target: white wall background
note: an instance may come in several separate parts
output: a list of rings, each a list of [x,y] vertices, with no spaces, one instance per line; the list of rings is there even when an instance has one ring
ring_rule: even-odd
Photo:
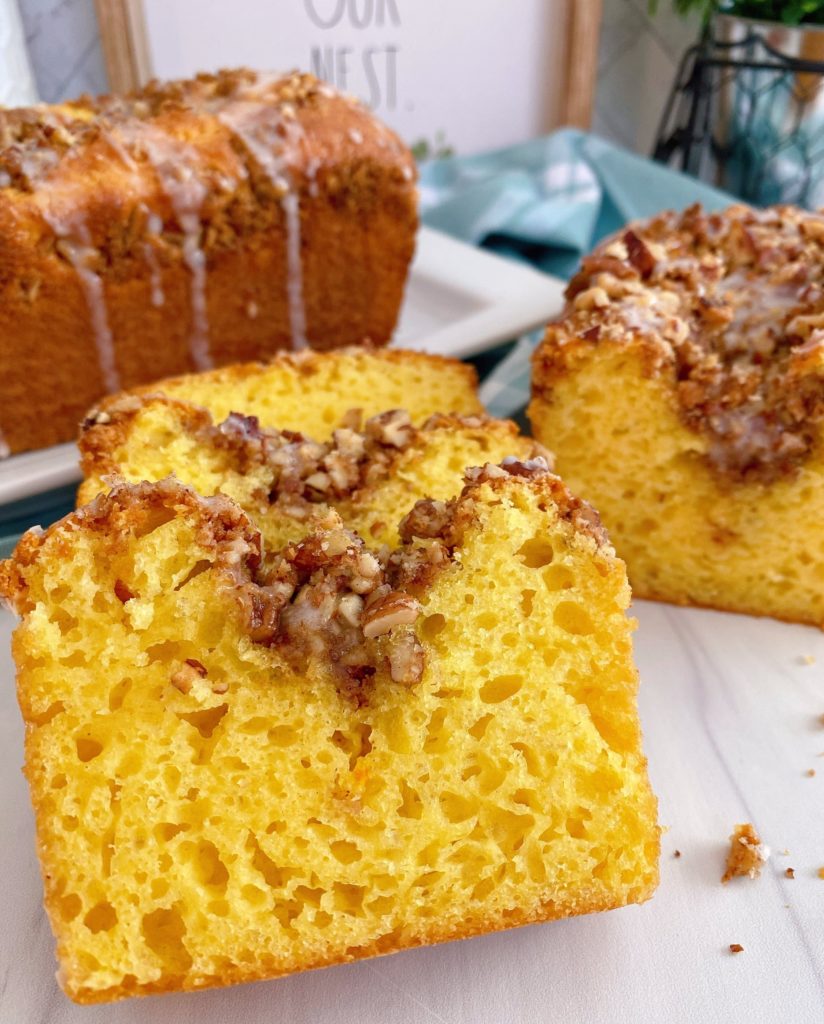
[[[299,67],[319,71],[331,82],[362,97],[410,143],[439,131],[462,153],[518,142],[546,131],[555,124],[563,61],[566,0],[278,0],[144,0],[150,53],[155,73],[160,77],[186,76],[200,69],[237,65],[283,70]]]
[[[18,0],[30,60],[41,99],[46,102],[54,102],[88,92],[94,94],[107,91],[107,82],[93,0]]]
[[[28,105],[36,100],[36,90],[24,40],[23,26],[15,0],[0,0],[0,105],[11,106]]]

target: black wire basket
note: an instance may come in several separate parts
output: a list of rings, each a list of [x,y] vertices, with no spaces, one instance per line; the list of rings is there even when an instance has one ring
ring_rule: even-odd
[[[654,159],[701,178],[754,204],[788,202],[811,208],[824,205],[824,61],[807,56],[811,48],[824,57],[824,33],[785,29],[767,24],[720,17],[684,55],[672,90],[667,101],[652,154]],[[797,52],[787,53],[788,41]]]

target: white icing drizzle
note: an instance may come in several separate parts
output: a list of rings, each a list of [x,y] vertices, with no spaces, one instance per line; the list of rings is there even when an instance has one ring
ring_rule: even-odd
[[[104,386],[108,393],[120,390],[120,378],[117,369],[113,336],[109,325],[103,283],[100,277],[90,266],[98,251],[91,245],[91,238],[86,223],[75,219],[62,219],[47,209],[43,209],[43,216],[54,232],[59,241],[60,251],[73,267],[83,290],[90,316],[92,331],[98,356],[98,363]]]
[[[156,174],[162,190],[169,200],[176,218],[183,232],[183,259],[190,273],[192,328],[189,344],[193,365],[198,370],[210,369],[213,365],[209,347],[206,290],[206,259],[200,243],[201,229],[200,213],[208,188],[195,172],[203,162],[197,150],[189,144],[166,133],[153,124],[137,121],[129,121],[117,126],[117,131],[126,142],[134,144],[145,152]]]
[[[102,280],[90,265],[97,255],[86,222],[79,217],[75,209],[71,216],[59,215],[44,202],[40,206],[42,216],[55,234],[60,252],[73,267],[81,285],[89,312],[92,331],[98,356],[98,365],[105,389],[109,392],[120,390],[120,379],[117,369],[113,337],[109,326]],[[26,155],[22,162],[22,170],[34,191],[43,194],[42,181],[59,161],[59,155],[49,148],[36,148]],[[62,122],[44,111],[42,121],[58,130],[62,130]]]
[[[314,198],[319,194],[319,189],[317,181],[317,173],[322,162],[316,157],[312,156],[307,160],[305,168],[305,173],[308,184],[308,191],[310,196]]]
[[[149,236],[144,244],[144,253],[150,276],[150,291],[152,305],[157,308],[162,307],[165,303],[165,296],[162,284],[162,277],[159,264],[152,242],[152,238],[158,238],[162,236],[163,226],[161,218],[155,214],[147,212],[147,231]]]
[[[140,203],[139,208],[146,218],[147,232],[149,236],[143,246],[143,253],[149,270],[151,303],[154,307],[161,307],[165,304],[165,300],[160,269],[152,243],[152,238],[162,237],[163,225],[161,218],[157,214],[153,213],[145,203]],[[138,164],[114,132],[110,131],[105,137],[106,141],[133,176],[136,186],[140,187],[142,183]]]
[[[282,194],[281,205],[285,217],[287,270],[286,289],[293,350],[298,350],[307,348],[305,312],[302,275],[300,207],[299,196],[294,184],[287,161],[288,152],[295,147],[303,130],[294,119],[285,119],[279,110],[270,103],[253,100],[233,101],[217,111],[217,117],[242,143],[250,152],[276,191]],[[313,180],[317,169],[316,165],[312,172]]]
[[[808,283],[792,285],[792,282],[778,284],[753,278],[746,270],[735,270],[720,281],[715,292],[733,305],[734,318],[725,330],[723,338],[725,349],[729,352],[757,352],[763,355],[771,355],[774,349],[776,337],[790,311],[799,305],[801,293]]]
[[[283,198],[282,205],[286,219],[287,234],[286,239],[287,263],[287,293],[293,349],[298,350],[307,348],[305,310],[303,295],[301,246],[301,231],[299,198],[295,190],[289,190]]]
[[[103,136],[105,141],[118,157],[124,165],[131,173],[137,183],[139,183],[139,168],[136,162],[117,136],[111,131]]]
[[[79,246],[68,240],[65,251],[77,274],[84,290],[90,312],[93,332],[98,353],[99,365],[105,388],[109,393],[120,390],[120,378],[117,370],[113,338],[109,325],[102,278],[88,266],[97,252],[87,243]]]
[[[143,245],[144,256],[149,269],[151,302],[153,306],[158,307],[164,305],[165,298],[162,287],[162,282],[159,265],[150,238]],[[111,131],[104,136],[105,140],[131,174],[138,190],[142,184],[139,167],[137,163],[118,137]],[[156,214],[152,213],[146,203],[140,203],[139,208],[146,218],[148,235],[157,237],[161,235],[163,228],[162,221]]]
[[[196,213],[178,213],[178,219],[184,232],[183,258],[191,274],[191,296],[193,331],[190,340],[190,349],[195,367],[200,370],[208,369],[213,366],[208,341],[208,315],[206,297],[206,257],[200,245],[200,219]]]
[[[24,148],[20,156],[20,168],[23,174],[34,187],[43,178],[60,162],[60,155],[55,149],[40,146],[31,148]],[[57,134],[64,131],[63,122],[46,107],[37,108],[42,125],[52,128]]]
[[[244,144],[281,198],[286,234],[286,290],[292,345],[297,350],[307,347],[302,265],[300,200],[288,158],[302,139],[302,129],[289,104],[280,108],[266,98],[266,91],[283,77],[280,73],[260,73],[244,99],[220,98],[204,105]],[[130,151],[130,146],[147,155],[183,233],[182,257],[190,273],[192,328],[189,351],[196,370],[210,369],[213,364],[209,346],[206,257],[201,244],[201,211],[208,189],[197,173],[203,162],[198,151],[189,144],[170,135],[152,123],[129,118],[115,126],[110,124],[104,139],[140,185],[140,166]],[[44,206],[44,216],[61,244],[60,251],[75,270],[87,301],[101,375],[107,392],[120,389],[112,332],[108,320],[103,282],[91,265],[96,255],[86,222],[59,217]],[[159,308],[165,304],[161,272],[152,240],[163,233],[162,219],[141,203],[147,217],[147,238],[142,248],[149,270],[152,306]],[[35,187],[54,167],[60,157],[50,149],[34,149],[26,158],[22,171]],[[306,173],[310,195],[317,195],[318,159],[310,160]],[[355,144],[363,140],[359,131],[351,130],[350,137]],[[9,452],[0,432],[0,458]],[[332,91],[322,87],[322,95],[333,95]]]

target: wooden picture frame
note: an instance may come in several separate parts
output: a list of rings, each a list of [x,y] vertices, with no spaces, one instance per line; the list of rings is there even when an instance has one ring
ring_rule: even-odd
[[[568,0],[566,62],[563,90],[560,104],[561,124],[586,129],[591,126],[597,81],[598,49],[603,9],[602,0]]]
[[[100,32],[101,43],[111,91],[119,93],[131,91],[148,81],[153,75],[145,28],[145,19],[141,0],[95,0],[96,14]]]
[[[601,0],[566,0],[566,58],[560,96],[558,126],[571,126],[587,130],[591,125],[597,79],[597,55],[603,9]],[[146,33],[142,0],[95,0],[100,36],[111,89],[117,93],[135,89],[150,79],[153,73]]]

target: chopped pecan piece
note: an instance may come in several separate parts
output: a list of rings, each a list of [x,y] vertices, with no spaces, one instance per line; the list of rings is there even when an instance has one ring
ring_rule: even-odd
[[[410,541],[413,537],[426,538],[436,538],[441,536],[451,521],[452,513],[450,505],[446,502],[439,500],[428,498],[419,500],[401,522],[399,526],[399,535],[403,541]]]
[[[422,679],[424,667],[424,651],[416,636],[412,633],[404,633],[395,642],[390,651],[389,657],[390,675],[393,681],[408,686],[412,686],[418,683]]]
[[[420,609],[418,601],[403,592],[391,591],[367,606],[363,616],[363,635],[369,639],[384,635],[396,626],[412,624],[417,619]]]
[[[650,250],[641,238],[632,230],[627,230],[623,237],[627,250],[629,262],[638,270],[642,278],[648,278],[655,269],[656,262]]]

